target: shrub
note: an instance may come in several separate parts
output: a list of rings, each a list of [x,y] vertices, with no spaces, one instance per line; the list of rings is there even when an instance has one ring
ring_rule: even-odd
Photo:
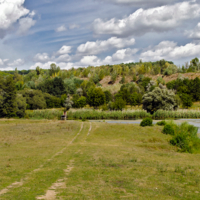
[[[144,127],[147,126],[152,126],[152,122],[153,122],[151,118],[145,118],[145,120],[144,118],[140,124],[140,126]]]
[[[200,140],[197,135],[198,129],[192,125],[188,125],[190,124],[186,123],[187,122],[183,123],[179,126],[177,127],[176,132],[172,139],[170,141],[171,144],[175,146],[179,147],[179,151],[184,152],[193,153],[199,150],[200,148]]]
[[[174,135],[175,132],[173,126],[170,124],[166,124],[163,129],[163,133],[165,134]]]
[[[162,120],[163,121],[157,122],[157,125],[161,126],[165,126],[166,125],[166,121]]]

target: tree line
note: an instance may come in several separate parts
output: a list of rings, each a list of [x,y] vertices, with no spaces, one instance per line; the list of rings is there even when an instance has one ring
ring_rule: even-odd
[[[13,116],[24,117],[26,109],[34,110],[34,109],[57,108],[64,107],[66,104],[66,100],[70,94],[70,99],[73,103],[73,108],[82,108],[88,104],[89,106],[97,108],[101,105],[103,110],[122,110],[126,105],[135,106],[139,106],[143,103],[143,108],[149,112],[153,112],[158,109],[165,109],[167,110],[176,109],[182,101],[183,107],[187,108],[191,106],[192,102],[200,100],[200,90],[198,86],[200,82],[198,78],[191,80],[180,77],[176,80],[166,84],[166,87],[161,75],[159,76],[156,81],[144,76],[144,74],[155,74],[159,73],[167,75],[178,72],[199,71],[199,60],[195,58],[189,63],[191,64],[179,68],[173,64],[173,62],[163,60],[155,62],[143,62],[115,65],[111,65],[96,67],[90,66],[86,68],[82,68],[66,70],[60,70],[60,68],[53,63],[47,71],[38,67],[34,70],[25,70],[19,71],[16,69],[12,72],[0,72],[0,117],[15,117]],[[114,92],[106,88],[102,88],[99,82],[101,80],[107,75],[111,75],[111,85],[115,82],[119,74],[122,78],[120,82],[121,86],[118,91]],[[129,83],[126,82],[126,76],[132,76],[132,81]],[[166,96],[171,96],[167,100]]]

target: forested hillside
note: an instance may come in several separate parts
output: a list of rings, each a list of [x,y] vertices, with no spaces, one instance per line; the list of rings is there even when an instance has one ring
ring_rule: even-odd
[[[59,66],[52,64],[48,70],[42,69],[38,66],[35,70],[9,71],[0,72],[0,112],[1,117],[15,117],[13,116],[24,117],[26,109],[35,109],[56,108],[65,107],[67,99],[71,102],[73,108],[81,108],[87,105],[96,108],[100,107],[104,110],[122,110],[126,105],[135,106],[139,106],[143,104],[143,108],[149,112],[153,112],[159,109],[171,110],[176,109],[181,105],[186,108],[190,107],[194,101],[200,101],[200,91],[199,87],[200,83],[199,74],[200,65],[199,60],[196,58],[187,63],[181,67],[176,66],[170,61],[161,60],[156,62],[143,62],[113,65],[109,65],[97,67],[91,66],[84,68],[65,70],[60,70]],[[153,102],[157,97],[159,92],[160,100]],[[163,102],[167,102],[164,106]],[[159,106],[153,106],[154,104]]]

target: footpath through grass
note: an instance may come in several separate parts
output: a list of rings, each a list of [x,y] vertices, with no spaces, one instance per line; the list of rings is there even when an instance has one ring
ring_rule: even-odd
[[[169,144],[170,135],[165,135],[161,133],[162,127],[156,126],[143,128],[138,125],[111,124],[94,122],[92,123],[88,122],[68,121],[64,122],[56,121],[7,120],[6,121],[0,120],[0,199],[5,200],[61,199],[153,199],[200,199],[200,154],[177,153],[176,148]]]

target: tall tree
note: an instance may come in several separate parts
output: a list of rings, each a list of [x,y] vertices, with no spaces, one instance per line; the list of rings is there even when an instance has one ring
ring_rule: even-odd
[[[87,96],[87,100],[89,105],[94,107],[95,108],[104,104],[106,100],[105,97],[105,95],[101,88],[92,88],[88,91]]]
[[[8,76],[6,79],[4,87],[4,97],[3,106],[1,111],[1,115],[4,117],[15,117],[16,115],[17,110],[16,95],[16,89],[15,84],[13,80],[13,78],[12,76]]]

